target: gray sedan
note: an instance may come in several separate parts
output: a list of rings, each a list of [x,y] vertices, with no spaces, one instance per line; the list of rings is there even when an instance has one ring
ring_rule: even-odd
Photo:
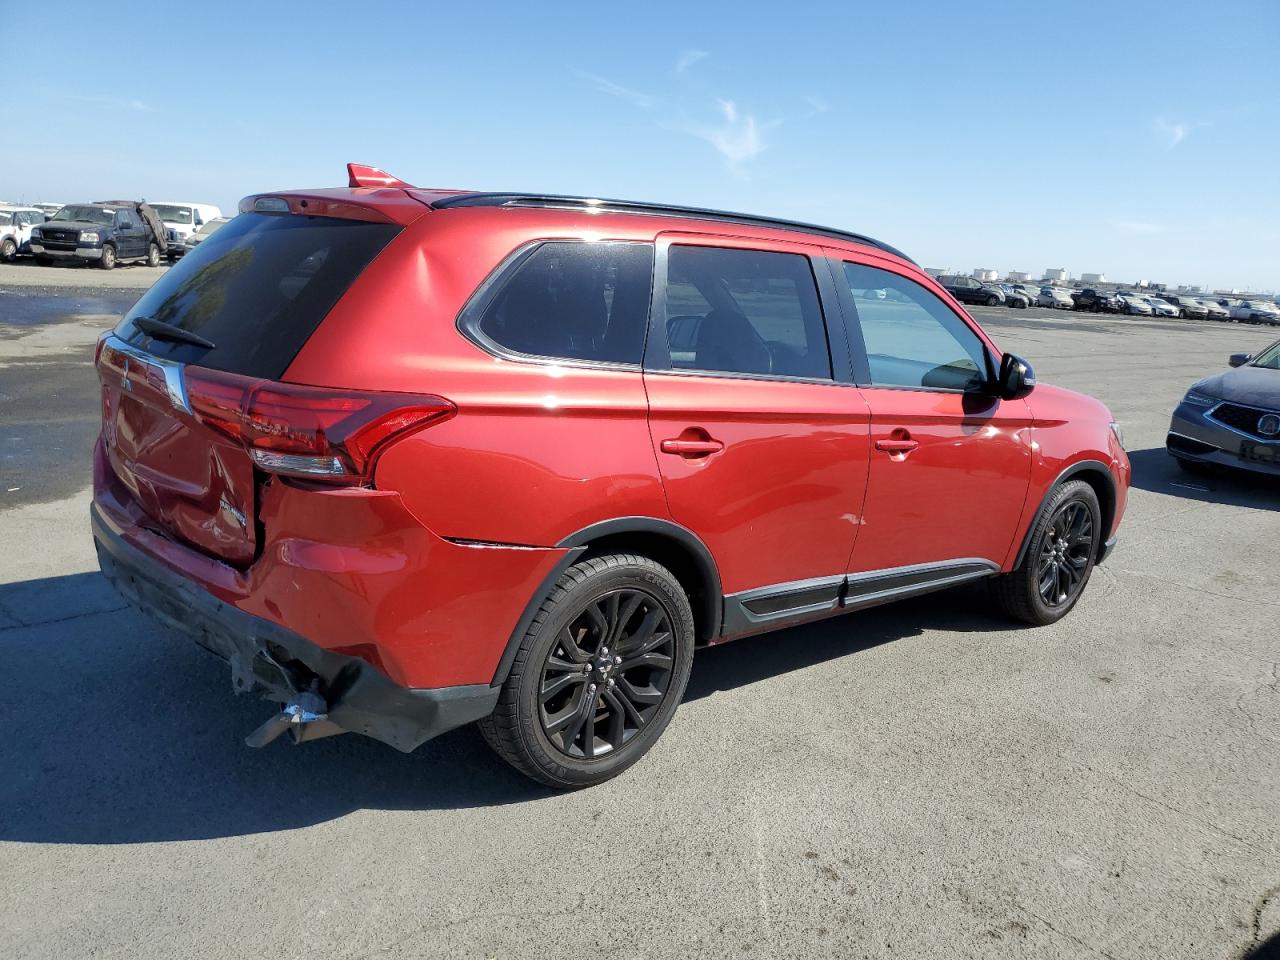
[[[1191,387],[1173,413],[1166,443],[1167,450],[1185,470],[1199,472],[1214,464],[1235,467],[1280,477],[1280,340],[1257,355],[1235,354],[1230,359],[1231,369],[1198,382]]]

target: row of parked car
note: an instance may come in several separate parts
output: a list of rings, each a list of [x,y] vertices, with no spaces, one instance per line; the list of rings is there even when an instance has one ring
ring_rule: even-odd
[[[61,205],[0,203],[0,261],[9,262],[23,256],[33,257],[38,264],[47,266],[59,261],[93,263],[110,270],[118,263],[134,261],[156,266],[163,260],[175,261],[228,221],[216,205],[190,202],[102,201]]]
[[[1280,326],[1280,305],[1265,299],[1236,300],[1168,294],[1158,296],[1136,291],[1107,292],[1092,288],[1074,290],[1048,285],[984,283],[972,277],[944,274],[937,278],[938,282],[960,301],[969,304],[1026,308],[1034,305],[1047,308],[1121,314],[1135,316],[1152,316],[1229,321]]]

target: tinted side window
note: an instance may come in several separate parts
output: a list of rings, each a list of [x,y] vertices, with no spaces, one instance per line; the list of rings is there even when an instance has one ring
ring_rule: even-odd
[[[673,245],[669,250],[666,284],[666,330],[672,368],[827,379],[832,377],[826,333],[818,293],[809,258],[795,254],[710,247]]]
[[[874,385],[963,390],[979,388],[986,380],[985,347],[975,333],[934,294],[915,282],[897,274],[847,262],[843,268],[850,287]]]
[[[642,358],[651,287],[653,252],[651,244],[616,242],[546,242],[520,263],[478,320],[478,331],[502,348],[526,355],[601,362],[639,364]]]

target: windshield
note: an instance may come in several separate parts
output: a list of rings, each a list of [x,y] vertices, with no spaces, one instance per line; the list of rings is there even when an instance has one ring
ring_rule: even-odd
[[[1280,341],[1277,341],[1259,355],[1252,361],[1251,365],[1275,370],[1280,370]]]
[[[193,220],[192,207],[162,204],[152,204],[153,208],[162,221],[180,224],[191,224]]]
[[[217,218],[204,223],[196,232],[198,236],[205,237],[214,232],[229,221],[227,218]]]
[[[86,221],[99,224],[108,225],[113,224],[114,214],[112,210],[105,208],[85,205],[63,206],[53,217],[52,221]]]

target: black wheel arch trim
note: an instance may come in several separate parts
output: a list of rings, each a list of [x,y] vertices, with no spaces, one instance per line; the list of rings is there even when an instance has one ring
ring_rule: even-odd
[[[1104,512],[1103,523],[1106,528],[1103,532],[1105,537],[1110,535],[1110,523],[1113,519],[1116,500],[1116,483],[1110,465],[1099,460],[1089,459],[1076,462],[1062,470],[1048,487],[1026,531],[1013,565],[1014,570],[1021,565],[1030,546],[1035,529],[1056,489],[1063,483],[1084,473],[1101,474],[1105,479],[1110,499],[1111,517],[1106,516],[1107,504],[1099,503]],[[1099,557],[1096,563],[1110,551],[1105,550],[1101,542],[1104,538],[1100,536]]]
[[[591,544],[604,538],[637,533],[661,536],[675,542],[691,557],[708,588],[703,601],[699,621],[701,640],[707,641],[719,638],[724,608],[722,585],[717,566],[709,549],[694,533],[676,523],[652,517],[632,516],[612,519],[591,524],[562,539],[554,546],[569,550],[549,572],[531,598],[510,636],[491,682],[492,686],[500,686],[506,680],[520,643],[546,597],[564,572],[586,553]]]

